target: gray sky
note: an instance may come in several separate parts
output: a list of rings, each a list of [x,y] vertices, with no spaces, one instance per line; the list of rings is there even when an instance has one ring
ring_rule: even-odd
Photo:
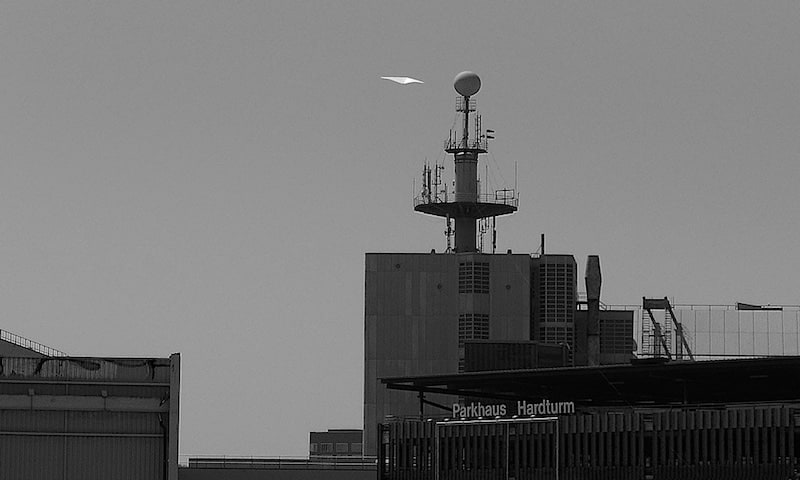
[[[443,250],[443,221],[412,212],[412,183],[426,158],[437,160],[454,118],[453,76],[468,68],[482,75],[483,88],[476,97],[485,127],[498,131],[488,161],[512,186],[517,161],[521,211],[499,222],[498,249],[532,253],[544,231],[549,253],[574,253],[582,273],[586,254],[600,254],[606,303],[639,303],[642,296],[668,296],[681,303],[798,303],[800,210],[800,1],[702,1],[395,2],[207,1],[0,2],[0,298],[3,328],[73,354],[120,356],[183,354],[181,454],[304,455],[310,430],[361,426],[364,252]],[[399,86],[378,77],[403,74],[424,80],[424,85]]]

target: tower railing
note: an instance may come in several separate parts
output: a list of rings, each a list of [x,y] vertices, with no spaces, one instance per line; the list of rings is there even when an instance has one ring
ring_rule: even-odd
[[[16,334],[4,330],[0,330],[0,340],[2,340],[46,356],[55,357],[68,356],[67,354],[61,351],[44,345]]]
[[[476,194],[476,203],[498,204],[512,206],[516,208],[518,207],[519,200],[514,189],[503,189],[490,193]],[[449,203],[454,200],[455,195],[450,196],[446,195],[420,194],[414,198],[414,207],[426,204],[440,204]]]
[[[444,150],[448,152],[464,149],[465,150],[474,150],[484,152],[488,149],[488,142],[486,138],[469,139],[465,146],[463,139],[450,138],[444,141]]]

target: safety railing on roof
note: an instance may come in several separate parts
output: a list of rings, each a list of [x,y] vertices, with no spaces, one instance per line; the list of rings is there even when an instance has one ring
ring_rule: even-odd
[[[587,310],[588,296],[586,292],[580,292],[580,290],[577,294],[577,298],[578,310]],[[600,310],[608,310],[608,306],[604,302],[600,301],[599,306]]]
[[[0,340],[2,340],[43,355],[53,357],[68,356],[66,353],[39,343],[16,334],[4,330],[0,330]]]
[[[288,470],[369,470],[377,468],[376,457],[360,456],[322,456],[300,457],[269,457],[247,456],[213,456],[179,455],[179,465],[185,468],[228,469],[246,468],[251,469]]]

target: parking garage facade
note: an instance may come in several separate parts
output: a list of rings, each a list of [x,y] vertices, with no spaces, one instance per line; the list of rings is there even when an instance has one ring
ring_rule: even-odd
[[[555,369],[423,377],[385,380],[387,387],[420,392],[421,416],[396,420],[379,425],[379,477],[385,479],[593,479],[792,479],[800,458],[800,404],[796,379],[800,371],[800,360],[796,357],[776,359],[762,359],[569,369]],[[461,402],[445,412],[424,402],[425,394],[446,392],[460,396]],[[529,405],[574,403],[574,410],[542,409],[519,409],[525,401]],[[501,410],[488,405],[503,405],[506,415],[461,417],[460,413],[495,413]],[[550,400],[538,400],[545,391]]]

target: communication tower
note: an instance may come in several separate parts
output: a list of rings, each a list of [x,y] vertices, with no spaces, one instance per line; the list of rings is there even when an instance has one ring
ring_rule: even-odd
[[[443,190],[439,164],[435,165],[435,172],[432,180],[430,166],[426,165],[423,171],[423,189],[421,194],[415,198],[415,211],[447,219],[448,252],[450,249],[451,219],[455,220],[455,253],[476,253],[477,221],[513,213],[519,208],[515,189],[503,189],[490,192],[481,192],[479,188],[478,171],[478,163],[479,155],[488,153],[488,139],[493,138],[493,131],[482,129],[480,114],[476,111],[475,102],[472,98],[480,89],[481,81],[477,74],[466,70],[454,78],[454,87],[457,93],[456,110],[463,117],[460,129],[452,130],[444,145],[445,152],[453,155],[455,169],[454,196],[450,198],[446,185]],[[474,130],[474,138],[470,138],[470,130]],[[470,112],[475,112],[471,122]],[[493,227],[493,246],[495,236]]]

